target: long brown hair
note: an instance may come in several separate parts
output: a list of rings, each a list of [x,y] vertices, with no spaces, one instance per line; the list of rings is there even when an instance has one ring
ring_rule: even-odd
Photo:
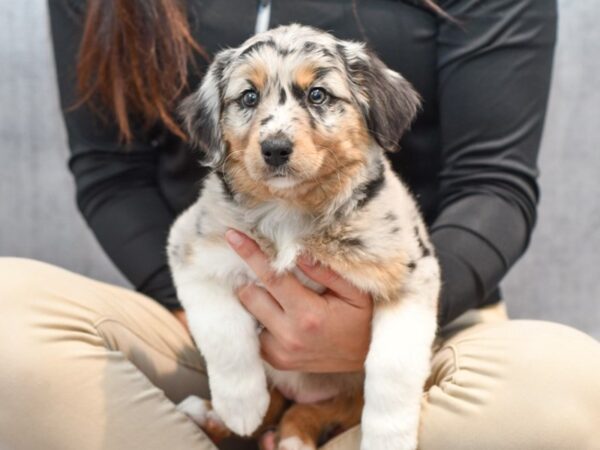
[[[189,67],[193,64],[195,51],[208,59],[206,52],[192,37],[183,0],[88,0],[82,40],[80,46],[77,73],[80,104],[88,102],[97,112],[105,111],[115,119],[122,137],[126,140],[131,140],[133,136],[131,116],[141,117],[143,125],[150,126],[161,121],[168,130],[182,138],[186,138],[173,115],[174,103],[186,87]]]
[[[200,54],[208,62],[209,57],[201,45],[196,42],[191,33],[184,0],[87,0],[87,9],[79,52],[77,71],[79,98],[77,106],[87,103],[101,116],[109,115],[111,120],[115,120],[122,138],[129,142],[133,137],[131,117],[139,118],[143,126],[149,127],[160,122],[171,132],[183,139],[187,139],[174,116],[175,103],[187,87],[188,71],[193,64],[196,54]],[[428,7],[440,16],[449,17],[432,0],[421,0]]]

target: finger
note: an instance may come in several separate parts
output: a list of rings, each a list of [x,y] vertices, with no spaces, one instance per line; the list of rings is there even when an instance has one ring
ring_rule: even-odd
[[[259,336],[261,353],[262,358],[274,368],[280,370],[292,370],[294,369],[289,358],[289,352],[284,351],[282,344],[280,342],[272,333],[265,329]]]
[[[239,289],[237,292],[238,297],[243,306],[267,329],[277,333],[285,322],[285,314],[278,302],[269,292],[262,288],[253,284],[250,284]]]
[[[267,431],[267,432],[263,434],[260,440],[259,446],[260,450],[276,450],[276,433],[273,431]]]
[[[277,274],[272,268],[267,257],[253,240],[241,233],[231,229],[226,232],[226,238],[228,243],[253,271],[268,291],[274,296],[284,309],[293,308],[295,304],[294,300],[302,290],[307,290],[292,274]]]
[[[298,261],[298,265],[305,275],[314,281],[324,286],[340,296],[349,300],[356,306],[367,306],[371,301],[370,295],[364,292],[352,284],[330,268],[318,263],[306,256],[302,256]]]

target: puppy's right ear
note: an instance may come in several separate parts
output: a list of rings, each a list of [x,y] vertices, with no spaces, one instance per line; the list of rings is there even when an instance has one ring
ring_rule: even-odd
[[[183,100],[179,108],[179,114],[183,120],[183,124],[192,144],[198,147],[202,153],[201,164],[215,168],[223,162],[225,155],[225,145],[222,136],[220,122],[223,98],[222,93],[225,80],[227,67],[233,58],[234,50],[228,49],[218,52],[203,79],[200,88]]]

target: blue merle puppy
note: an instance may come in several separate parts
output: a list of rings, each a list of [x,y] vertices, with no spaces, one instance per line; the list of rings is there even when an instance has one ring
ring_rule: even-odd
[[[178,295],[187,313],[190,330],[207,364],[212,402],[190,397],[179,407],[203,426],[216,423],[239,435],[251,435],[264,421],[274,388],[295,402],[279,426],[278,448],[288,450],[314,450],[320,433],[336,425],[346,428],[362,422],[362,450],[410,450],[416,448],[421,396],[429,369],[431,348],[436,330],[436,313],[440,282],[439,267],[416,203],[391,168],[384,152],[393,151],[418,110],[420,98],[402,76],[388,68],[361,43],[340,40],[327,33],[308,27],[293,24],[258,34],[239,47],[220,51],[211,65],[198,91],[185,100],[182,110],[188,132],[203,154],[203,163],[213,168],[196,203],[183,213],[172,227],[167,250]],[[225,242],[224,233],[231,227],[252,236],[270,257],[274,274],[291,271],[314,290],[322,290],[296,269],[296,258],[304,253],[333,269],[374,298],[371,343],[363,373],[319,374],[275,370],[261,359],[256,321],[242,306],[234,293],[239,286],[256,281],[256,276]]]

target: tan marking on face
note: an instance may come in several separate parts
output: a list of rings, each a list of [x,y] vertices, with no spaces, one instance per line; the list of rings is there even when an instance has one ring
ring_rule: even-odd
[[[244,66],[240,73],[240,76],[244,77],[250,81],[259,92],[262,92],[265,88],[268,76],[268,69],[266,66],[264,61],[258,59],[251,64],[248,64]]]
[[[311,63],[312,64],[303,64],[297,68],[294,74],[294,82],[304,90],[305,90],[312,84],[315,78],[315,73],[316,69],[315,65]]]

